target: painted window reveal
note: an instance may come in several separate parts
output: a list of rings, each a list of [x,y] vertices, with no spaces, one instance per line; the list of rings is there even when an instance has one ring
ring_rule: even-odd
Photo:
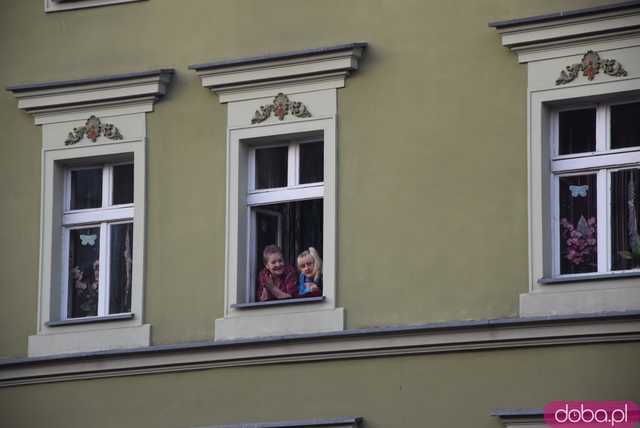
[[[131,312],[133,229],[133,163],[75,168],[66,169],[65,210],[63,216],[63,227],[65,263],[63,270],[65,276],[61,312],[67,318],[78,318]]]
[[[640,103],[636,100],[626,100],[621,102],[603,103],[558,110],[553,113],[552,122],[556,130],[552,132],[554,145],[551,162],[552,180],[555,195],[553,205],[555,223],[554,232],[554,275],[573,275],[640,270],[640,240],[637,208],[640,204],[638,188],[640,181],[640,123],[637,119],[640,109]]]
[[[248,292],[249,300],[262,301],[279,299],[312,297],[321,295],[321,261],[323,245],[324,144],[320,137],[267,146],[257,145],[250,150],[249,185],[247,200],[251,222],[250,244],[251,264],[249,268],[250,288]],[[310,250],[314,255],[312,266],[304,266]],[[313,271],[312,279],[305,279],[304,271]]]

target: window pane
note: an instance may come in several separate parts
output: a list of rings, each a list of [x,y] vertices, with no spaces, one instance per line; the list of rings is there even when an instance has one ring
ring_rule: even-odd
[[[560,274],[571,274],[593,272],[597,271],[597,201],[596,174],[564,177],[559,178],[560,214]]]
[[[323,147],[323,142],[317,142],[315,143],[300,144],[300,174],[299,181],[301,184],[318,182],[324,181],[323,166],[324,166]]]
[[[92,208],[97,208],[102,206],[102,168],[75,170],[71,171],[71,180],[70,209],[74,210]]]
[[[68,316],[75,318],[97,315],[99,284],[99,263],[100,227],[87,228],[70,230],[69,249],[69,305]]]
[[[297,271],[296,259],[298,254],[312,246],[322,255],[323,247],[323,199],[300,201],[288,203],[274,204],[253,208],[256,215],[256,234],[254,247],[256,264],[255,278],[258,278],[260,272],[264,267],[262,254],[265,247],[269,245],[277,245],[281,247],[283,254],[284,262]]]
[[[288,146],[282,147],[257,149],[255,159],[255,169],[256,173],[255,182],[255,188],[259,189],[287,187],[288,161]]]
[[[113,205],[126,204],[133,203],[133,190],[134,186],[133,169],[133,164],[129,164],[125,165],[118,165],[113,167],[113,190],[112,201]]]
[[[640,269],[640,242],[638,214],[638,207],[640,207],[640,169],[628,169],[611,173],[611,204],[612,260],[612,270]]]
[[[585,109],[559,112],[559,155],[588,152],[592,152],[596,150],[596,108]]]
[[[640,146],[640,102],[611,106],[611,148],[614,149],[629,147]]]
[[[110,236],[111,240],[110,251],[110,273],[109,280],[110,284],[109,309],[109,314],[131,312],[132,259],[133,222],[124,224],[115,224],[110,227],[111,232]]]

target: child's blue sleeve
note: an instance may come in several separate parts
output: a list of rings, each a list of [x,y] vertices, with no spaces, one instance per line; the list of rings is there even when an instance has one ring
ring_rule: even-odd
[[[298,294],[301,295],[305,294],[305,293],[309,292],[309,289],[305,286],[306,278],[304,274],[300,272],[298,279]]]

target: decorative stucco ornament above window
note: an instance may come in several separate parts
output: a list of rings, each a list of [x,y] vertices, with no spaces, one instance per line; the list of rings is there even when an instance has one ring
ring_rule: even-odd
[[[302,102],[290,101],[288,97],[282,93],[278,93],[271,104],[260,106],[259,110],[256,111],[251,121],[251,124],[260,123],[268,119],[272,113],[282,121],[286,115],[290,114],[299,118],[304,118],[311,117],[311,114],[307,108]]]
[[[591,50],[589,50],[583,57],[580,63],[567,66],[566,70],[562,70],[559,77],[556,81],[556,85],[566,84],[571,82],[576,79],[581,71],[588,80],[593,80],[597,74],[601,71],[608,75],[618,77],[627,76],[627,72],[617,60],[611,59],[601,59],[598,53]]]
[[[73,128],[73,131],[69,133],[67,138],[65,141],[65,145],[72,145],[77,143],[85,136],[92,141],[96,142],[98,137],[102,135],[107,138],[113,140],[119,140],[124,139],[119,130],[119,129],[112,124],[102,124],[99,118],[92,114],[87,120],[85,125],[81,127]]]

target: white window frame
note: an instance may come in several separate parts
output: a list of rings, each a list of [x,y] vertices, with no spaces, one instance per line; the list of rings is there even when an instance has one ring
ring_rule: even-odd
[[[226,313],[228,319],[241,318],[247,314],[247,310],[234,308],[236,304],[251,302],[251,295],[256,293],[250,268],[259,261],[252,261],[254,250],[252,243],[252,226],[251,207],[273,203],[323,198],[323,301],[313,303],[311,307],[287,306],[260,309],[260,315],[267,315],[274,323],[273,329],[286,328],[294,314],[309,314],[312,319],[314,313],[323,312],[324,316],[336,310],[335,303],[336,184],[336,151],[335,116],[294,121],[290,123],[259,125],[229,129],[228,160],[229,180],[228,184],[227,237]],[[253,169],[256,144],[267,148],[274,139],[295,139],[294,143],[276,143],[271,146],[289,146],[289,156],[296,156],[296,142],[305,143],[294,136],[302,134],[314,136],[307,142],[316,141],[321,132],[324,154],[324,182],[299,185],[283,188],[255,190],[252,182],[255,173]],[[335,314],[340,321],[323,319],[318,328],[312,321],[308,325],[310,329],[320,328],[327,329],[323,324],[342,325],[342,310]],[[297,173],[295,160],[288,164],[288,180],[295,182],[293,175]],[[244,334],[247,327],[242,326],[239,334]],[[224,320],[217,320],[217,326],[224,324]],[[279,321],[274,319],[278,316],[283,316]],[[232,334],[238,334],[234,328]]]
[[[111,229],[113,225],[134,223],[135,200],[131,203],[114,205],[112,201],[113,179],[113,167],[123,165],[133,165],[133,162],[117,162],[119,163],[95,164],[86,166],[65,168],[64,176],[64,210],[61,223],[63,244],[61,252],[63,259],[61,286],[60,313],[60,320],[75,319],[81,320],[86,317],[76,318],[69,317],[69,275],[70,269],[69,260],[70,230],[92,227],[100,228],[99,271],[98,308],[96,317],[104,317],[110,315],[109,311],[110,293],[110,270],[111,262],[110,257]],[[102,169],[102,196],[101,207],[76,210],[70,210],[71,192],[71,172],[79,170],[87,170],[90,169]]]
[[[145,173],[146,155],[144,129],[144,113],[111,117],[97,110],[96,115],[105,121],[116,125],[127,138],[121,141],[101,139],[94,143],[85,139],[74,146],[64,146],[64,133],[60,131],[83,125],[84,120],[59,123],[43,124],[42,205],[41,249],[40,254],[40,281],[38,331],[36,335],[29,336],[29,356],[36,356],[146,346],[150,345],[150,324],[143,324],[143,305],[145,221]],[[106,314],[88,317],[68,318],[66,312],[65,290],[68,286],[65,261],[68,257],[68,250],[65,246],[64,219],[81,222],[98,220],[109,221],[114,219],[104,210],[80,210],[65,213],[67,178],[67,171],[73,168],[101,164],[112,164],[121,162],[134,163],[134,206],[119,206],[113,210],[133,219],[131,312],[124,314]],[[85,118],[86,114],[75,113],[74,118]],[[100,267],[101,282],[103,273],[107,269]],[[105,242],[101,235],[101,245]]]
[[[44,0],[44,9],[46,13],[86,8],[116,4],[142,1],[144,0]]]
[[[339,331],[344,329],[344,310],[336,305],[337,181],[336,171],[337,149],[336,129],[335,90],[327,89],[306,94],[298,93],[291,96],[301,100],[316,114],[311,118],[256,124],[243,124],[236,126],[229,126],[227,136],[227,200],[226,223],[225,316],[215,320],[215,340],[278,335]],[[253,252],[250,240],[251,226],[251,211],[247,201],[249,196],[250,152],[256,144],[262,145],[289,139],[296,139],[309,135],[322,136],[324,160],[324,181],[322,186],[317,184],[297,186],[293,189],[250,192],[254,202],[267,202],[275,200],[271,194],[275,193],[287,199],[296,199],[300,197],[323,197],[323,296],[305,299],[288,299],[276,301],[247,303],[255,292],[249,269]],[[272,100],[276,92],[268,97],[247,100],[248,106],[238,106],[240,111],[255,111],[256,107]]]
[[[248,185],[246,201],[249,218],[249,230],[247,247],[249,251],[249,262],[247,266],[245,301],[250,302],[255,301],[255,292],[257,280],[255,273],[263,261],[256,259],[256,211],[262,207],[274,204],[310,200],[324,199],[324,181],[303,184],[299,184],[300,170],[300,147],[305,144],[320,142],[324,144],[323,139],[318,137],[307,137],[305,138],[297,138],[277,144],[257,144],[249,146],[247,171],[248,175]],[[275,148],[276,147],[287,147],[287,186],[278,188],[255,189],[255,154],[257,149]],[[277,245],[282,246],[280,235]]]
[[[611,149],[611,106],[640,102],[640,97],[622,97],[613,101],[604,101],[581,104],[571,104],[551,110],[550,141],[552,145],[551,157],[550,202],[552,213],[551,231],[552,241],[552,278],[578,278],[601,274],[618,274],[640,272],[640,269],[620,270],[612,270],[611,245],[611,191],[610,182],[611,172],[640,166],[640,146],[617,149]],[[561,177],[596,174],[597,200],[597,270],[591,273],[561,274],[560,269],[561,256],[560,251],[559,212],[559,181]],[[584,108],[596,108],[595,126],[596,151],[592,152],[559,155],[559,113]]]
[[[587,168],[637,166],[637,150],[618,149],[608,154],[583,157],[574,155],[554,156],[557,152],[554,114],[559,109],[572,105],[596,104],[605,102],[614,104],[640,96],[640,76],[633,78],[615,80],[611,77],[608,81],[597,84],[556,87],[551,90],[529,90],[529,264],[529,292],[520,295],[520,315],[528,316],[586,313],[633,310],[640,308],[640,288],[638,284],[637,271],[603,271],[591,274],[558,275],[557,239],[557,194],[553,183],[556,172]],[[599,246],[607,242],[608,229],[598,225]],[[600,210],[608,206],[606,192],[600,192]],[[599,188],[606,188],[606,178],[601,174]],[[602,130],[600,125],[597,145],[602,145]],[[600,213],[598,221],[607,222],[608,207],[604,219]],[[601,114],[596,113],[598,121],[608,120]],[[605,247],[605,258],[609,249]]]

